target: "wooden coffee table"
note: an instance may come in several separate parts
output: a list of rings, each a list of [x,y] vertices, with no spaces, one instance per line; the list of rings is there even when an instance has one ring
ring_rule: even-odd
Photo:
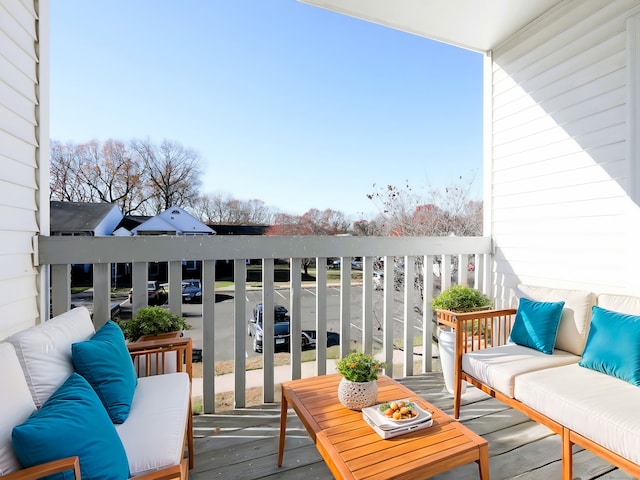
[[[278,466],[282,465],[284,451],[288,406],[292,407],[304,425],[324,460],[335,477],[345,479],[405,479],[428,478],[467,463],[476,462],[479,466],[479,475],[482,480],[490,479],[487,441],[391,378],[382,375],[378,380],[378,403],[402,399],[409,399],[434,415],[432,427],[384,440],[363,420],[361,412],[347,409],[338,400],[337,391],[341,376],[336,374],[283,382],[282,387],[282,398],[278,462]]]

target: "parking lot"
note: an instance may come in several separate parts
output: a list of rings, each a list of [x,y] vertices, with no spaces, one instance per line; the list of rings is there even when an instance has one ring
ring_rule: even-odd
[[[234,359],[234,302],[233,291],[222,291],[216,294],[215,315],[215,353],[216,361]],[[188,323],[193,327],[186,334],[193,338],[194,348],[204,348],[202,330],[202,304],[182,304],[182,312]],[[359,340],[362,336],[362,287],[354,285],[351,289],[351,304],[350,335],[351,340]],[[303,288],[301,299],[301,326],[303,330],[315,330],[315,308],[316,296],[314,288]],[[327,287],[327,330],[340,333],[340,292],[338,287]],[[374,291],[373,305],[374,319],[374,339],[381,340],[383,332],[383,291]],[[404,329],[402,313],[402,293],[396,292],[394,323],[394,338],[402,338]],[[245,303],[246,319],[244,320],[245,326],[249,315],[254,306],[262,301],[262,292],[258,290],[251,290],[246,293]],[[274,291],[274,303],[290,308],[290,290],[287,288]],[[76,305],[84,304],[91,308],[92,298],[90,292],[73,295],[72,302]],[[117,300],[121,307],[121,318],[130,318],[131,306],[126,297]],[[262,355],[253,351],[252,340],[248,335],[246,327],[242,330],[246,336],[246,357]],[[418,318],[415,323],[415,335],[421,335],[421,322]]]

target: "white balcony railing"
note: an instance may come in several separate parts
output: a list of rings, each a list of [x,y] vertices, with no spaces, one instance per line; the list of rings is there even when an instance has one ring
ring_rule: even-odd
[[[203,293],[203,384],[205,412],[213,412],[215,404],[214,347],[216,260],[234,260],[234,323],[235,407],[245,407],[246,375],[246,290],[246,262],[250,259],[261,259],[263,272],[262,299],[264,306],[264,332],[273,330],[274,265],[275,259],[289,259],[291,272],[301,271],[302,258],[316,258],[315,321],[318,338],[325,338],[327,326],[327,302],[326,258],[341,257],[340,292],[340,356],[347,355],[350,346],[351,294],[351,257],[363,257],[362,311],[362,348],[366,353],[373,350],[374,325],[372,304],[374,259],[384,258],[384,296],[381,340],[384,360],[389,366],[393,364],[393,323],[395,295],[394,280],[394,260],[401,258],[404,264],[404,292],[402,296],[404,329],[403,345],[413,345],[415,336],[416,303],[422,313],[422,372],[431,371],[433,324],[430,303],[434,293],[434,263],[440,263],[442,288],[448,287],[451,280],[451,265],[456,263],[465,269],[471,258],[475,266],[473,277],[474,286],[486,292],[489,285],[489,265],[492,248],[490,239],[485,237],[293,237],[233,236],[189,237],[139,236],[135,237],[39,237],[37,244],[39,265],[50,265],[52,315],[58,315],[71,307],[71,264],[93,264],[93,313],[96,326],[103,324],[110,316],[111,264],[132,264],[133,312],[146,305],[146,285],[149,262],[168,262],[169,308],[176,313],[181,313],[182,261],[201,261]],[[289,282],[291,325],[291,379],[301,377],[301,276],[292,274]],[[272,402],[274,395],[274,354],[272,342],[264,342],[263,362],[264,402]],[[317,375],[326,373],[326,344],[317,341]],[[413,376],[413,350],[404,348],[403,376]],[[424,296],[420,298],[413,286],[417,277],[424,277]],[[467,275],[459,275],[460,283],[466,284]],[[422,265],[423,271],[416,271],[415,264]]]

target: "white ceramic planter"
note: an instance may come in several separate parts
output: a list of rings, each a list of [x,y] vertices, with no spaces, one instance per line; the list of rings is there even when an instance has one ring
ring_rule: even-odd
[[[378,390],[377,381],[363,382],[352,382],[342,378],[339,384],[338,391],[338,397],[341,403],[347,408],[354,410],[362,410],[362,409],[376,404]]]

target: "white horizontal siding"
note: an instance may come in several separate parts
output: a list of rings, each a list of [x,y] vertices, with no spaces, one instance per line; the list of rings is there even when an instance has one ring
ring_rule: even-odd
[[[38,317],[38,301],[37,272],[33,265],[33,237],[38,233],[37,216],[38,137],[38,60],[36,47],[37,31],[37,12],[33,0],[0,0],[0,166],[0,219],[0,261],[2,265],[0,276],[0,339],[16,331],[33,325]]]
[[[495,244],[496,293],[508,299],[510,289],[520,282],[587,290],[640,294],[640,286],[635,279],[639,263],[636,250],[640,212],[628,195],[631,183],[627,144],[628,112],[626,19],[631,10],[640,6],[639,0],[603,1],[576,0],[565,3],[493,52],[492,78],[491,137],[492,190],[491,229]]]

